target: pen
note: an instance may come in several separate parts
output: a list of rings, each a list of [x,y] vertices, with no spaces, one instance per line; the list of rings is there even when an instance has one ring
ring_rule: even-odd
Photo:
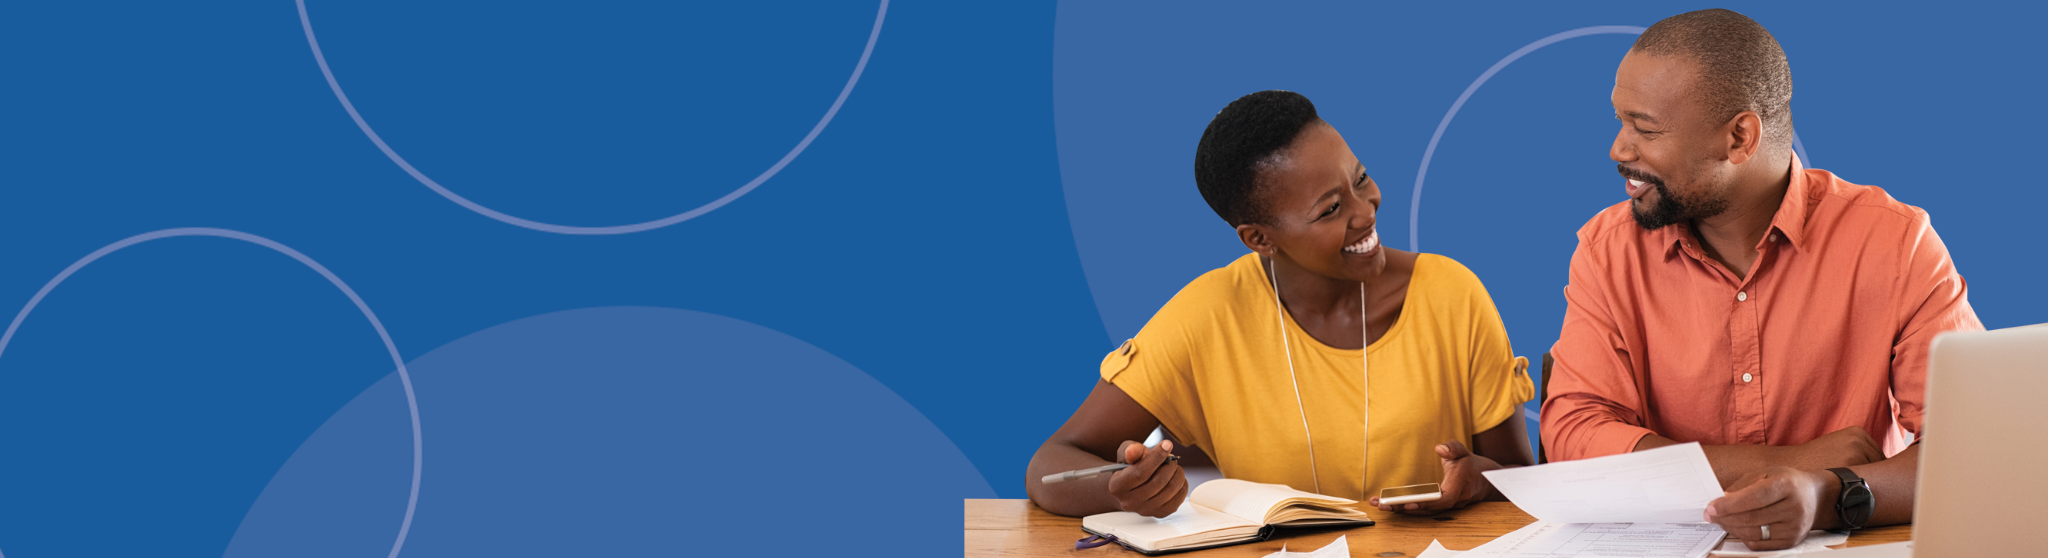
[[[1117,463],[1098,467],[1064,472],[1044,476],[1041,480],[1042,483],[1052,483],[1083,479],[1111,473],[1127,468],[1131,464]],[[1170,461],[1179,461],[1179,455],[1170,455],[1166,458]]]

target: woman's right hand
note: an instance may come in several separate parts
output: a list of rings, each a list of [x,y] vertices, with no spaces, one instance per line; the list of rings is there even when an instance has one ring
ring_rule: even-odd
[[[1147,448],[1141,442],[1123,441],[1118,450],[1121,463],[1128,463],[1132,466],[1113,473],[1108,483],[1109,492],[1115,498],[1121,510],[1156,518],[1168,516],[1178,509],[1188,495],[1188,484],[1183,470],[1176,461],[1168,459],[1174,446],[1171,440],[1160,442],[1157,447]]]

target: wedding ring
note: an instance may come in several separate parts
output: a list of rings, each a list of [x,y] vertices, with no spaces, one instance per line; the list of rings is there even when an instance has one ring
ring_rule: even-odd
[[[1769,540],[1771,537],[1770,529],[1768,524],[1761,526],[1761,538],[1758,540]]]

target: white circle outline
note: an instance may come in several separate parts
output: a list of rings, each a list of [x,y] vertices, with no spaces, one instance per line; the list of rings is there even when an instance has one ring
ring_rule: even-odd
[[[79,259],[50,280],[27,302],[0,336],[0,355],[4,355],[5,349],[24,320],[53,289],[87,265],[119,250],[148,241],[179,237],[216,237],[237,240],[258,245],[288,256],[318,273],[348,297],[368,320],[386,347],[395,365],[405,393],[412,427],[413,452],[411,486],[404,516],[394,544],[387,558],[397,558],[407,537],[415,514],[421,479],[423,460],[422,432],[415,392],[404,360],[380,320],[356,292],[331,271],[304,254],[273,240],[253,234],[226,229],[195,227],[166,229],[131,236],[98,249]]]
[[[810,145],[834,117],[855,87],[869,60],[883,26],[890,0],[882,0],[869,38],[851,77],[823,117],[795,147],[765,171],[739,188],[713,201],[691,210],[661,219],[625,225],[593,227],[573,226],[546,223],[513,216],[476,203],[439,184],[414,167],[393,149],[374,131],[347,97],[327,62],[315,36],[304,0],[295,0],[303,30],[317,64],[335,96],[356,124],[381,152],[413,178],[443,197],[469,210],[501,222],[537,231],[575,235],[608,235],[633,233],[662,228],[697,217],[726,205],[751,191],[778,173]]]

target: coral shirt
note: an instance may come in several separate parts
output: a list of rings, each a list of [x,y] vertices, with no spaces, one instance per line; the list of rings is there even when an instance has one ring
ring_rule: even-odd
[[[1551,354],[1555,361],[1542,416],[1542,438],[1551,460],[1570,460],[1630,452],[1645,434],[1711,445],[1796,445],[1853,424],[1875,437],[1920,432],[1927,357],[1931,339],[1943,331],[1984,329],[1967,300],[1967,288],[1923,210],[1894,200],[1880,188],[1849,183],[1824,170],[1804,169],[1795,160],[1786,194],[1747,277],[1739,277],[1706,255],[1687,224],[1647,232],[1634,223],[1628,201],[1607,208],[1580,229],[1566,289],[1567,315]],[[1904,434],[1887,441],[1887,455],[1903,448]]]
[[[1534,397],[1534,385],[1526,373],[1527,359],[1514,356],[1503,323],[1485,287],[1470,270],[1446,256],[1419,254],[1400,315],[1390,329],[1364,350],[1333,348],[1312,337],[1279,308],[1259,256],[1255,252],[1193,280],[1156,313],[1135,337],[1103,359],[1100,378],[1120,387],[1184,443],[1205,449],[1227,478],[1285,484],[1299,490],[1361,500],[1382,488],[1441,481],[1444,472],[1433,446],[1453,440],[1470,444],[1473,436],[1509,420],[1519,420],[1520,405]]]

